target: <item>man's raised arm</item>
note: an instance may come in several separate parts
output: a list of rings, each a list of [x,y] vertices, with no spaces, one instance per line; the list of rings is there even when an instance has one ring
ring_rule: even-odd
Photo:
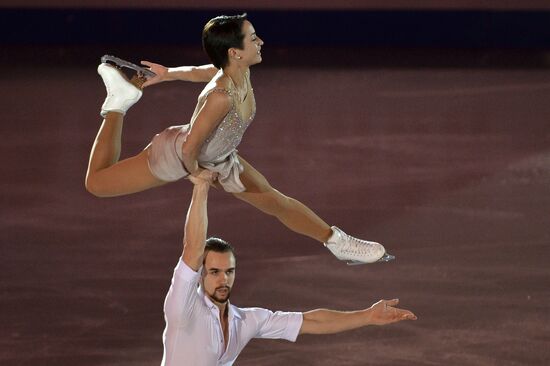
[[[202,263],[206,239],[208,222],[207,211],[207,204],[208,192],[210,185],[215,178],[215,174],[207,170],[203,170],[197,177],[190,177],[191,182],[194,184],[192,197],[186,220],[184,234],[182,259],[193,271],[198,271]]]

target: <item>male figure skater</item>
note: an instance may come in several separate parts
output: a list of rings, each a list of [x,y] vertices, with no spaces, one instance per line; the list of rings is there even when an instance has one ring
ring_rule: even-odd
[[[191,203],[187,214],[183,243],[183,253],[176,267],[164,306],[166,325],[163,337],[164,347],[163,366],[180,366],[184,365],[203,366],[231,366],[241,351],[252,338],[261,338],[284,339],[294,342],[300,334],[325,334],[336,333],[369,325],[384,325],[408,319],[415,320],[416,316],[410,311],[394,307],[399,300],[380,300],[369,308],[361,310],[348,312],[320,309],[304,312],[275,312],[260,308],[240,308],[228,303],[235,278],[236,260],[232,247],[226,242],[217,238],[206,239],[207,229],[207,198],[210,185],[215,178],[214,173],[205,170],[198,176],[189,178],[194,185]]]

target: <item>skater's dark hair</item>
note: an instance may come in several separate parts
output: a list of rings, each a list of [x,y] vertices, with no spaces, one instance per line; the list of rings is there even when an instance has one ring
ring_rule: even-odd
[[[219,253],[224,253],[228,252],[232,253],[235,258],[235,251],[231,244],[224,240],[220,238],[215,237],[211,237],[206,240],[204,255],[204,259],[206,259],[206,256],[209,251],[211,251]]]
[[[242,32],[242,26],[248,15],[244,13],[240,15],[228,16],[224,15],[216,17],[207,22],[202,33],[202,41],[203,47],[214,66],[219,69],[227,66],[229,62],[228,55],[228,50],[231,48],[243,49],[243,43],[244,35]]]

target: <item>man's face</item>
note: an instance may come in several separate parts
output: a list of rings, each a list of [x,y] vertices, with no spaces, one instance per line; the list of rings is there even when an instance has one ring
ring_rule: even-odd
[[[229,299],[235,276],[235,256],[230,252],[219,253],[217,252],[209,251],[206,256],[202,276],[203,284],[203,288],[207,296],[214,302],[221,304],[226,303]]]

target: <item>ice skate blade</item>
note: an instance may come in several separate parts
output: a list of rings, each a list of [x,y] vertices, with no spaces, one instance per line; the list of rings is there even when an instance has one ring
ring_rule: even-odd
[[[146,68],[137,65],[130,62],[111,55],[105,55],[101,57],[101,63],[110,63],[114,64],[119,67],[125,67],[133,70],[137,72],[142,74],[147,77],[153,77],[157,75],[150,70]]]
[[[375,262],[372,263],[387,262],[394,260],[395,260],[395,256],[391,255],[392,254],[385,253],[382,257]],[[369,264],[373,264],[359,261],[352,260],[347,262],[347,265],[351,266]]]

